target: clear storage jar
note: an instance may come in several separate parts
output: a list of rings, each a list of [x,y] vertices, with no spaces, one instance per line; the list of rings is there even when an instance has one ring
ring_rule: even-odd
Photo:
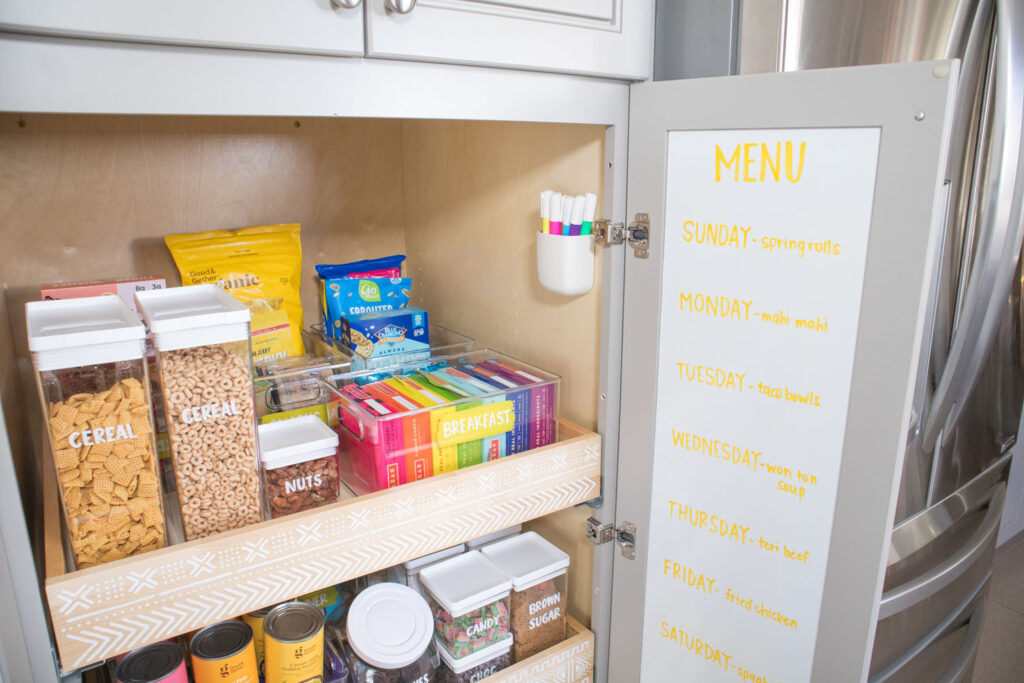
[[[478,551],[469,551],[461,555],[430,566],[420,572],[420,581],[425,590],[434,617],[434,634],[439,644],[455,659],[461,659],[505,639],[510,634],[509,601],[511,581],[491,562]]]
[[[435,669],[431,655],[432,623],[430,609],[423,597],[408,587],[393,583],[381,583],[366,589],[353,600],[346,621],[349,667],[352,683],[434,683]]]
[[[164,547],[166,534],[155,448],[152,407],[145,355],[144,326],[119,297],[98,297],[27,303],[26,312],[29,345],[35,367],[46,431],[58,479],[62,507],[75,566],[79,569]]]
[[[530,531],[487,546],[480,551],[513,581],[510,601],[511,627],[514,636],[513,661],[521,661],[564,640],[566,633],[567,581],[568,555],[535,532]]]
[[[190,540],[259,522],[263,516],[252,380],[252,363],[249,339],[249,309],[213,284],[136,293],[137,304],[152,333],[158,359],[161,391],[166,412],[170,445],[185,537]]]
[[[258,432],[267,506],[270,516],[274,518],[336,502],[339,498],[340,486],[338,471],[338,435],[317,416],[306,415],[259,425]]]
[[[438,647],[441,662],[437,679],[439,683],[477,683],[511,665],[511,650],[513,643],[513,636],[509,637],[473,654],[457,660],[452,657],[444,647]]]

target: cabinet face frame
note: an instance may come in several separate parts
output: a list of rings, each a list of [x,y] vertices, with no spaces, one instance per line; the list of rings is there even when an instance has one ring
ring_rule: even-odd
[[[0,33],[0,111],[52,113],[222,115],[229,116],[294,116],[451,119],[605,125],[604,217],[619,222],[624,221],[629,94],[626,83],[583,77],[464,66],[148,45]],[[603,248],[598,429],[602,436],[603,507],[592,512],[602,522],[614,522],[617,464],[625,248],[620,245]],[[595,681],[606,681],[610,617],[613,544],[594,547],[594,589],[591,621],[595,637]],[[23,628],[32,635],[30,656],[35,663],[53,660],[42,601],[21,617]],[[5,497],[0,509],[3,524],[24,525],[20,504]],[[38,586],[23,576],[15,587],[38,596]],[[557,98],[577,103],[576,107],[551,107]],[[0,443],[0,458],[10,458],[6,436]]]

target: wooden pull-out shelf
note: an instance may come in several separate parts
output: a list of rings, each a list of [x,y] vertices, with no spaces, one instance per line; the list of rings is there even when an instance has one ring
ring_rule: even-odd
[[[600,436],[561,421],[559,442],[525,453],[230,532],[48,579],[46,593],[61,663],[65,670],[77,669],[151,643],[372,572],[590,500],[600,495]],[[543,680],[529,676],[498,680]],[[513,672],[536,657],[508,670]],[[579,634],[565,642],[577,642]]]
[[[570,616],[567,619],[567,638],[560,643],[508,668],[494,674],[486,679],[487,683],[589,683],[593,680],[594,658],[594,634]]]

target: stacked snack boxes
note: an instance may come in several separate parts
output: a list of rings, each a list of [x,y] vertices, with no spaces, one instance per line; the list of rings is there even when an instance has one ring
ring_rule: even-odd
[[[434,359],[428,364],[410,364],[376,373],[355,373],[342,377],[332,391],[331,418],[340,436],[341,476],[359,494],[392,487],[508,456],[552,443],[556,438],[558,377],[491,351],[483,350],[445,359]]]

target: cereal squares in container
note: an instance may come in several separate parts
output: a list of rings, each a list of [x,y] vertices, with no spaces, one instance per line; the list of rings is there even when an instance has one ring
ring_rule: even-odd
[[[510,603],[511,625],[514,637],[513,660],[519,662],[564,640],[566,632],[567,582],[567,571],[570,561],[569,555],[535,532],[531,531],[486,546],[480,552],[491,561],[513,581]]]
[[[471,551],[427,567],[420,572],[420,579],[433,613],[435,642],[457,660],[465,657],[506,639],[510,632],[509,597],[512,584],[508,577],[479,551]]]
[[[164,547],[166,534],[156,461],[152,409],[145,354],[145,330],[138,318],[119,297],[104,296],[58,301],[30,302],[26,307],[29,348],[32,353],[47,433],[59,482],[61,500],[75,567],[80,569]]]
[[[249,337],[250,310],[213,284],[137,293],[138,307],[152,334],[157,357],[170,444],[185,537],[188,541],[262,521],[262,504]]]

